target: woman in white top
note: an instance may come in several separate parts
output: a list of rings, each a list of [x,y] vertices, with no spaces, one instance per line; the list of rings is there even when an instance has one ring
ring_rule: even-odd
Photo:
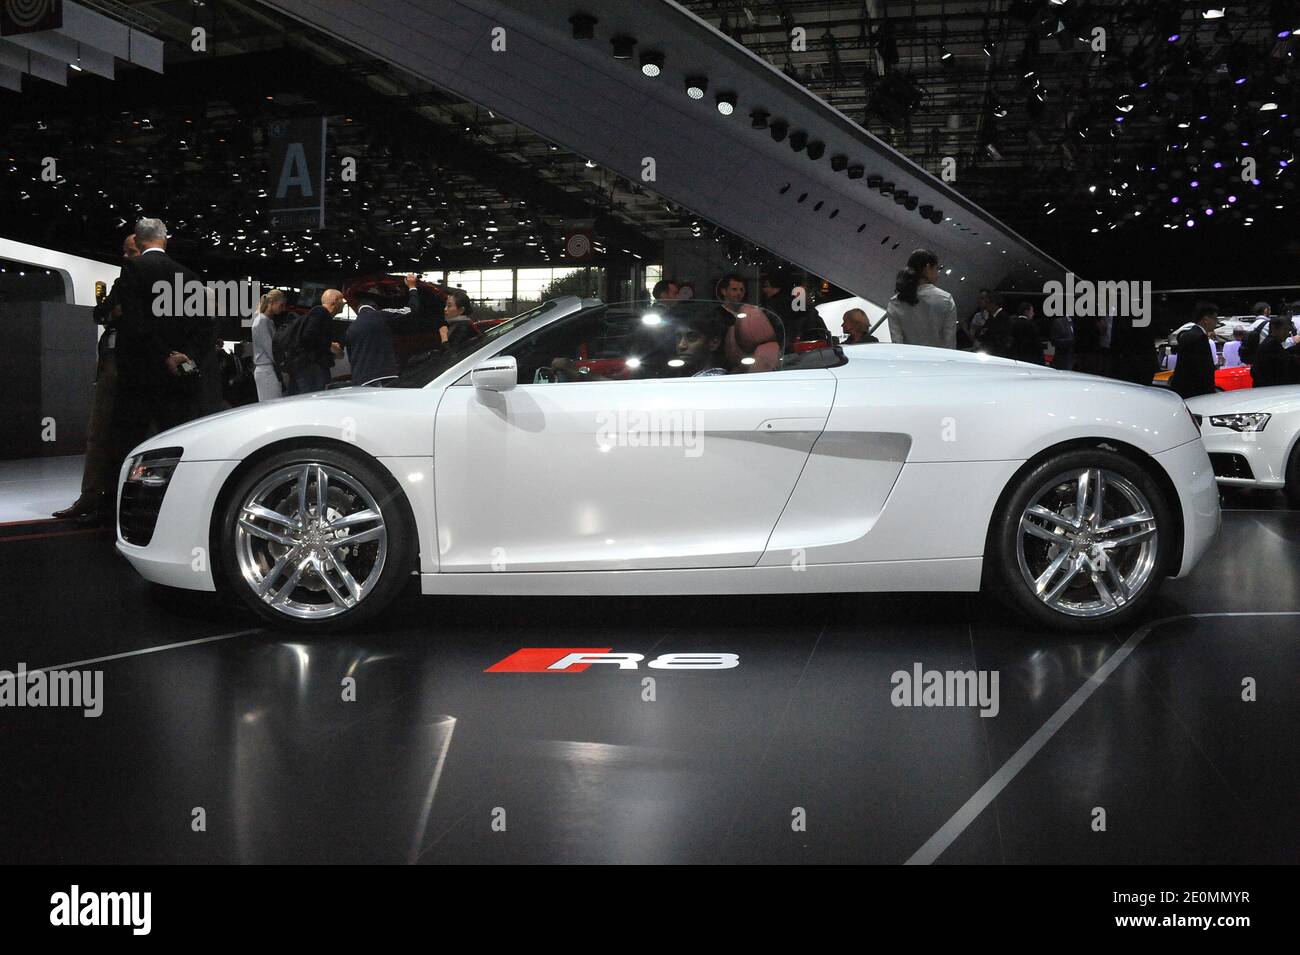
[[[251,334],[253,347],[254,377],[259,402],[281,397],[283,392],[280,379],[274,363],[273,340],[275,329],[274,317],[283,313],[287,306],[287,298],[284,292],[276,288],[261,296],[258,313],[253,318]]]
[[[908,260],[907,268],[898,275],[895,292],[886,309],[891,340],[895,344],[911,344],[956,349],[956,309],[954,300],[950,294],[936,286],[940,266],[937,256],[928,250],[920,249],[913,252]]]

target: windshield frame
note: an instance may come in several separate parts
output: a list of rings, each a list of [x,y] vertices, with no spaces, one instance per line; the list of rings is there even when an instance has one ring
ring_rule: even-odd
[[[430,386],[471,358],[494,344],[502,344],[517,337],[512,335],[532,323],[553,313],[552,320],[587,308],[576,298],[561,297],[543,302],[486,330],[478,336],[449,351],[435,354],[427,360],[407,369],[395,377],[385,380],[384,387],[397,388],[422,388]],[[565,311],[563,307],[577,303],[578,309]],[[454,375],[453,381],[464,375]]]

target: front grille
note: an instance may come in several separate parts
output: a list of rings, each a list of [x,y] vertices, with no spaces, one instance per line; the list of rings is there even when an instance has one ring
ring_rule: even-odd
[[[153,535],[166,491],[166,486],[149,486],[136,482],[126,482],[122,488],[118,517],[119,530],[123,539],[132,545],[145,546],[149,544]]]
[[[1242,454],[1218,452],[1220,453],[1209,453],[1214,473],[1217,477],[1234,478],[1250,480],[1254,479],[1253,472],[1247,459]]]

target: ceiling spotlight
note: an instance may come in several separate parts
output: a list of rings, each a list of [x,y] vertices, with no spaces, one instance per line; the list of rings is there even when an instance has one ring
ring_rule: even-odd
[[[945,220],[942,210],[936,208],[932,210],[929,216],[930,221],[935,224],[938,224]]]
[[[651,50],[645,50],[640,56],[640,60],[641,70],[644,76],[652,78],[657,77],[661,74],[664,61],[664,54],[660,52]]]
[[[908,201],[909,195],[908,191],[903,189],[898,189],[893,194],[895,202],[900,205],[904,204]]]
[[[1006,107],[1000,104],[995,104],[992,108],[992,114],[998,118],[1004,118],[1008,115],[1008,111]]]
[[[851,179],[861,179],[864,175],[864,167],[860,164],[852,164],[847,167],[847,176]]]
[[[612,38],[610,42],[613,48],[613,55],[615,59],[630,59],[633,53],[633,49],[637,42],[634,38],[624,35],[620,35]]]
[[[982,49],[987,56],[992,57],[994,54],[996,48],[996,44],[989,33],[985,31],[983,38]]]
[[[880,184],[879,188],[882,195],[892,195],[895,187],[893,182],[886,181]]]
[[[869,188],[876,189],[880,188],[883,184],[883,177],[878,174],[873,174],[867,177],[867,184]]]
[[[847,165],[847,157],[842,154],[834,154],[830,160],[830,164],[832,171],[838,172],[844,170]]]
[[[939,50],[939,60],[946,62],[951,60],[953,56],[953,52],[944,45],[940,45]]]
[[[788,131],[788,123],[783,120],[776,120],[771,123],[769,129],[770,134],[774,141],[779,142],[784,140]]]
[[[594,28],[598,21],[596,17],[585,13],[577,13],[569,18],[572,29],[573,38],[583,40],[592,39],[594,35]]]
[[[813,160],[818,160],[824,155],[825,145],[822,141],[814,140],[807,144],[807,153],[809,158]]]
[[[716,106],[719,113],[725,116],[731,115],[734,111],[736,103],[736,94],[731,92],[719,92],[715,98]]]
[[[751,123],[751,127],[755,129],[763,129],[768,127],[769,114],[766,110],[756,109],[750,113]]]
[[[915,196],[909,195],[904,200],[905,207],[910,211],[916,210],[919,203],[919,198]]]
[[[1273,111],[1279,107],[1275,101],[1270,100],[1263,103],[1259,108],[1260,111]]]
[[[929,219],[933,211],[933,206],[930,204],[921,204],[919,210],[920,214],[924,217]]]
[[[699,76],[688,76],[685,81],[685,90],[688,96],[694,100],[699,100],[703,98],[707,89],[708,82],[706,77]]]
[[[1225,8],[1222,6],[1218,6],[1211,4],[1206,4],[1202,9],[1201,15],[1203,19],[1209,20],[1214,19],[1222,19],[1225,15]]]
[[[797,152],[801,151],[806,147],[808,140],[807,132],[801,131],[797,131],[790,134],[789,143],[792,149]]]

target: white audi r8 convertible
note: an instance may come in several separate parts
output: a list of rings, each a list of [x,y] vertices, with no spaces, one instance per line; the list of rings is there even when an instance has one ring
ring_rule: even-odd
[[[779,319],[762,308],[699,302],[586,306],[572,298],[549,302],[386,381],[242,407],[175,427],[135,448],[121,471],[117,547],[146,579],[173,587],[225,591],[275,625],[322,629],[354,625],[383,609],[414,574],[426,594],[696,594],[991,590],[1038,623],[1068,631],[1120,626],[1140,611],[1164,577],[1187,575],[1218,532],[1219,508],[1214,474],[1192,417],[1178,397],[1162,391],[964,352],[881,344],[785,349]]]
[[[1300,386],[1289,385],[1224,392],[1190,399],[1186,404],[1200,422],[1201,434],[1220,485],[1283,490],[1292,505],[1300,505]]]

